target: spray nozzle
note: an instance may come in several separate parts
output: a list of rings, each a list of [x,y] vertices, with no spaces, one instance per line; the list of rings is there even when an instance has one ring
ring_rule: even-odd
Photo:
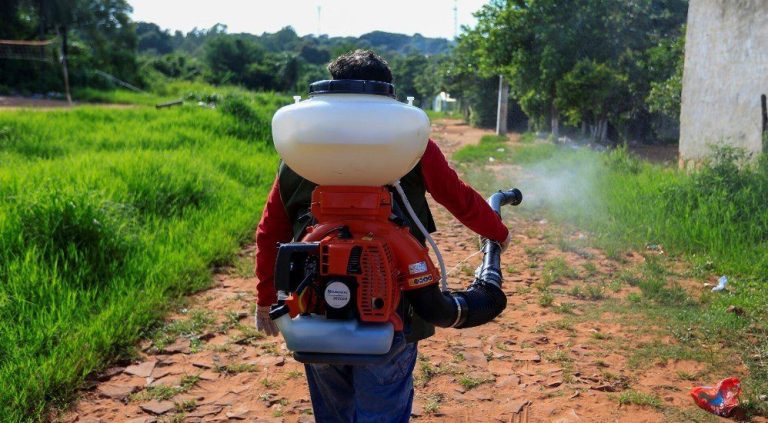
[[[406,97],[408,105],[413,106],[413,102],[415,99],[415,97],[411,96],[407,96],[409,97]]]
[[[296,104],[300,102],[301,100],[301,96],[293,96],[294,103]]]

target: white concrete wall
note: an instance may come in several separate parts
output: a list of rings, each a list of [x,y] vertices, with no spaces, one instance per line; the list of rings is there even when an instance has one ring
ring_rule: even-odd
[[[710,153],[709,145],[725,143],[754,152],[762,152],[762,116],[761,95],[768,94],[768,0],[690,0],[686,39],[686,53],[684,69],[681,116],[680,153],[681,165],[699,161]]]

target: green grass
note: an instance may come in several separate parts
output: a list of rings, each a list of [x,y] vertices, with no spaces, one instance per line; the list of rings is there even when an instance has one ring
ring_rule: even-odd
[[[244,93],[222,101],[216,110],[190,106],[161,110],[144,107],[120,110],[83,107],[68,111],[40,112],[0,112],[0,329],[0,413],[4,421],[42,420],[48,407],[66,404],[86,377],[121,356],[127,357],[139,337],[153,334],[150,329],[182,295],[209,285],[212,266],[231,262],[242,243],[251,238],[278,162],[270,143],[268,115],[286,98],[264,94],[253,96]],[[153,333],[164,341],[193,332],[209,322],[202,315],[186,319]]]
[[[463,119],[463,115],[458,111],[440,112],[435,111],[431,110],[425,110],[426,113],[430,120],[433,121],[437,119]]]
[[[557,152],[557,146],[547,143],[537,143],[532,145],[528,145],[508,142],[508,138],[492,135],[486,135],[481,138],[479,144],[466,146],[452,155],[454,160],[465,163],[472,164],[495,162],[506,162],[518,164],[531,163],[538,162],[550,158]]]
[[[477,377],[469,375],[461,375],[457,381],[464,389],[469,390],[474,389],[474,388],[483,384],[489,383],[493,381],[493,379],[481,377]]]
[[[663,405],[662,400],[653,395],[631,390],[620,393],[617,399],[620,405],[632,405],[645,406],[660,409]]]

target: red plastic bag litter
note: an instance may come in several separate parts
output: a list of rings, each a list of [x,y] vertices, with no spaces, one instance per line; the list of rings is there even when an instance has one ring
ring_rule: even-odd
[[[741,393],[740,382],[739,378],[728,378],[721,381],[714,387],[696,387],[691,390],[690,393],[694,400],[700,408],[720,416],[728,416],[734,408],[739,405],[738,397]]]

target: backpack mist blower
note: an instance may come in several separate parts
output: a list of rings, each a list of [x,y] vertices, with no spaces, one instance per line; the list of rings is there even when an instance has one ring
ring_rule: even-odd
[[[445,281],[446,273],[439,250],[411,207],[398,180],[417,164],[427,145],[430,126],[427,116],[421,109],[395,101],[393,84],[375,81],[334,80],[313,83],[310,87],[310,99],[281,108],[273,118],[273,135],[276,148],[281,157],[296,173],[318,185],[312,193],[310,210],[313,220],[300,241],[279,245],[274,278],[278,301],[269,312],[297,361],[309,363],[368,364],[386,360],[393,344],[395,332],[403,330],[403,322],[396,311],[403,295],[421,318],[439,327],[469,328],[489,322],[506,308],[506,297],[501,288],[500,244],[486,239],[482,248],[484,257],[475,279],[466,291],[448,292]],[[409,216],[428,240],[438,258],[440,271],[435,268],[426,248],[411,234],[407,225],[393,214],[393,197],[387,186],[393,186],[407,209]],[[521,203],[522,195],[518,189],[495,193],[487,201],[498,215],[502,205]]]

